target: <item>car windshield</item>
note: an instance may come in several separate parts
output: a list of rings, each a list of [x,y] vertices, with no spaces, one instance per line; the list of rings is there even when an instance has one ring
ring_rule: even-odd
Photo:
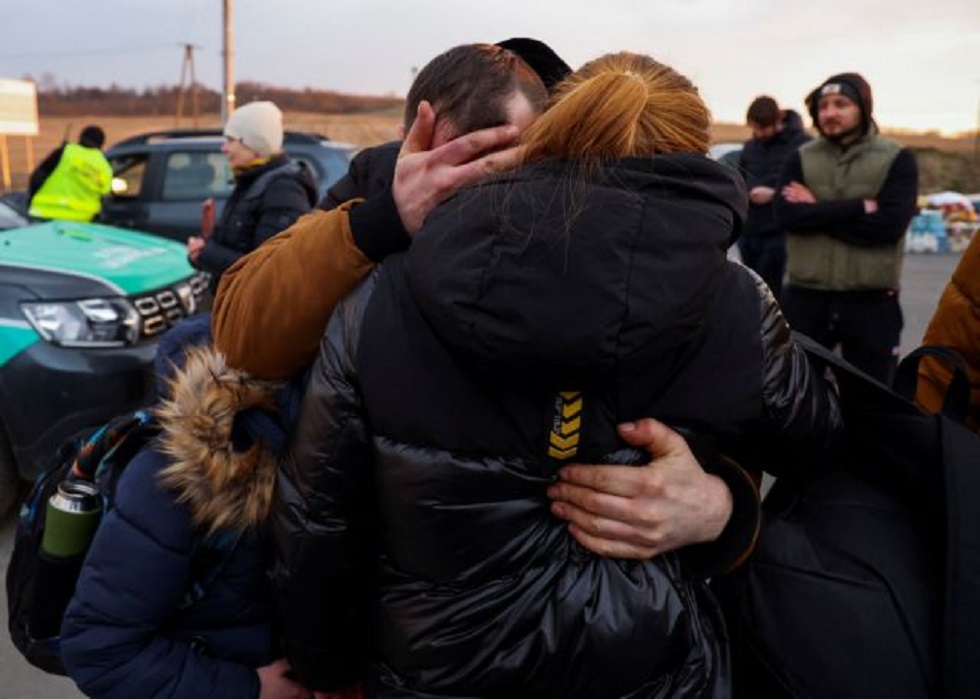
[[[165,201],[182,200],[202,201],[209,197],[223,198],[229,196],[233,187],[231,175],[226,159],[222,153],[194,152],[178,152],[168,154],[165,171],[162,197]]]

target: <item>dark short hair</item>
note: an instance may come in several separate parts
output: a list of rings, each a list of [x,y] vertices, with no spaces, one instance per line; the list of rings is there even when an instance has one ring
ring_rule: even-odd
[[[781,111],[776,101],[772,97],[763,95],[754,99],[747,110],[746,119],[747,122],[762,127],[767,127],[775,125],[779,122],[781,115]]]
[[[93,148],[101,148],[105,142],[105,135],[103,130],[97,125],[87,125],[81,132],[79,138],[79,144]]]
[[[538,112],[543,109],[548,97],[547,91],[541,79],[526,63],[511,51],[492,44],[467,44],[455,47],[437,56],[424,66],[415,78],[407,96],[404,118],[405,130],[409,130],[416,116],[419,103],[424,100],[431,103],[437,114],[450,120],[459,135],[485,128],[507,123],[507,100],[516,92],[523,94]]]

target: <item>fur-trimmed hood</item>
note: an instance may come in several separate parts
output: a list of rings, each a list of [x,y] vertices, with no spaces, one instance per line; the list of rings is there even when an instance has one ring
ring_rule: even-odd
[[[157,413],[162,427],[161,448],[171,462],[160,474],[161,486],[177,490],[179,502],[187,505],[195,523],[212,533],[220,529],[243,529],[262,525],[267,519],[274,491],[278,459],[273,445],[282,441],[285,432],[276,417],[278,383],[259,380],[229,366],[222,354],[209,345],[187,348],[183,366],[175,366]]]

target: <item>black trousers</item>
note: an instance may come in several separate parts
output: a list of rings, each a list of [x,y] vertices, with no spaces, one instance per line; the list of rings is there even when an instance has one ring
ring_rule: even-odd
[[[903,321],[897,290],[849,291],[827,291],[806,289],[787,284],[781,300],[784,313],[792,328],[809,336],[830,350],[839,345],[844,359],[871,376],[890,386],[900,354],[900,337]]]
[[[785,234],[777,234],[772,236],[760,237],[743,236],[738,240],[739,251],[742,262],[757,273],[766,282],[776,299],[780,301],[787,258]]]

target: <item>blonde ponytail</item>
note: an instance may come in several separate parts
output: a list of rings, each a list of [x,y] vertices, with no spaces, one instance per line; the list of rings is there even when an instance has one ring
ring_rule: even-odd
[[[693,84],[684,76],[644,55],[623,52],[606,55],[588,63],[563,81],[557,89],[551,107],[524,133],[525,162],[534,162],[555,158],[571,159],[583,164],[606,162],[618,158],[682,152],[705,153],[709,144],[710,113]]]

